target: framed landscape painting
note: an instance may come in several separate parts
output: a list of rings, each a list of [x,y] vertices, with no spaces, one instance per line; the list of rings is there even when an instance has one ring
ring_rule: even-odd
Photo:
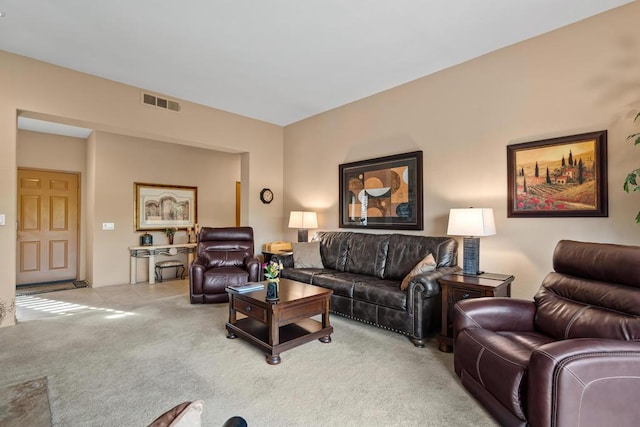
[[[508,217],[604,217],[608,215],[607,183],[607,130],[512,145],[507,146],[508,178]]]
[[[135,225],[137,231],[152,230],[161,230],[172,227],[183,229],[194,227],[197,221],[197,187],[152,184],[142,183],[134,183]]]
[[[339,164],[339,206],[340,216],[339,227],[346,228],[394,229],[423,230],[422,163],[422,151],[408,153],[343,164]]]

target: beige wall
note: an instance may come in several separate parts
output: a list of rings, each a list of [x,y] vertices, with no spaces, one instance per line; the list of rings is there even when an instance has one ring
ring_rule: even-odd
[[[0,52],[0,80],[3,84],[0,105],[0,212],[6,215],[6,226],[0,226],[0,246],[4,255],[0,260],[0,303],[8,309],[0,325],[14,324],[15,272],[16,171],[16,124],[19,113],[31,117],[87,127],[100,131],[233,153],[241,153],[242,161],[244,224],[253,226],[257,245],[281,238],[283,229],[282,202],[283,129],[278,126],[183,101],[180,113],[145,106],[140,103],[140,89],[4,52]],[[102,234],[89,232],[101,224],[102,215],[99,211],[104,196],[87,193],[87,276],[95,276],[99,284],[103,280],[97,277],[112,262],[107,258],[93,254],[91,248],[112,247],[112,242]],[[104,178],[100,174],[100,138],[89,137],[87,148],[87,189],[95,187],[103,192]],[[276,198],[271,205],[263,205],[258,198],[259,192],[266,185],[274,190]],[[121,242],[123,249],[130,244],[131,238]],[[95,176],[88,169],[94,162]]]
[[[134,182],[192,186],[198,187],[198,221],[199,225],[222,227],[235,225],[235,182],[240,180],[240,155],[215,151],[124,136],[98,131],[96,135],[96,180],[94,189],[95,201],[95,223],[89,233],[93,233],[96,243],[90,250],[94,255],[93,274],[88,278],[93,287],[129,282],[129,253],[125,247],[139,245],[140,232],[135,232],[134,209]],[[138,263],[138,281],[147,280],[146,259]],[[154,244],[167,244],[167,238],[163,232],[152,232]],[[175,243],[187,243],[187,237],[183,230],[175,235]],[[102,231],[103,222],[115,222],[115,231]]]
[[[637,30],[640,2],[635,3],[476,59],[286,127],[285,132],[285,211],[302,208],[318,209],[320,229],[338,229],[338,164],[353,161],[416,150],[424,151],[424,230],[423,235],[446,235],[448,209],[471,206],[494,208],[498,235],[481,239],[481,266],[485,271],[514,274],[516,278],[512,295],[531,299],[551,265],[552,250],[559,239],[640,244],[640,227],[633,220],[640,207],[640,196],[623,193],[622,184],[627,172],[640,166],[640,152],[624,139],[632,131],[631,114],[640,107],[640,34]],[[609,218],[507,218],[506,145],[602,129],[607,129],[609,138]],[[295,230],[285,229],[285,238],[295,239]]]
[[[19,167],[55,170],[80,173],[82,194],[80,267],[79,278],[86,280],[94,287],[129,282],[129,254],[125,247],[138,245],[141,232],[136,232],[134,223],[133,182],[193,186],[198,187],[198,223],[205,226],[233,226],[235,222],[235,182],[240,180],[240,155],[96,131],[91,138],[96,149],[91,151],[91,157],[98,161],[87,161],[87,141],[83,139],[18,130],[17,163]],[[86,173],[87,163],[94,178],[91,188],[91,204],[93,212],[91,228],[86,228]],[[138,282],[148,280],[148,261],[142,257],[138,263]],[[86,270],[86,237],[88,232],[91,236],[91,242],[98,241],[99,245],[91,245],[91,264],[87,275]],[[167,237],[161,232],[152,232],[156,244],[167,243]],[[115,231],[102,231],[102,222],[115,222]],[[175,238],[176,243],[186,243],[186,233],[180,231]],[[186,255],[179,256],[186,263]]]

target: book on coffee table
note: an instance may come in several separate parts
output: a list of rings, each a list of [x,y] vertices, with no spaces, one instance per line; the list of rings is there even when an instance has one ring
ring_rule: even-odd
[[[260,283],[247,283],[249,284],[237,285],[232,285],[227,287],[227,289],[233,290],[233,291],[241,293],[254,291],[264,289],[264,284]]]

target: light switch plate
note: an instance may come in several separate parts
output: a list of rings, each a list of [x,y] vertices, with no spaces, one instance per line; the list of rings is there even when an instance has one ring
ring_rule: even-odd
[[[5,221],[6,219],[5,214],[0,214],[0,225],[5,225]]]
[[[107,231],[111,231],[115,230],[115,224],[113,223],[103,223],[102,226],[102,230]]]

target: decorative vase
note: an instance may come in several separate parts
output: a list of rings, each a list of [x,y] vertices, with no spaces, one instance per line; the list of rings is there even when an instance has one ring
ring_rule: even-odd
[[[277,280],[268,280],[265,300],[268,301],[274,302],[279,300],[279,285]]]
[[[169,234],[168,237],[169,244],[172,245],[174,241],[174,234]]]
[[[140,244],[143,246],[149,246],[153,245],[153,239],[152,235],[147,232],[141,236],[140,239]]]

